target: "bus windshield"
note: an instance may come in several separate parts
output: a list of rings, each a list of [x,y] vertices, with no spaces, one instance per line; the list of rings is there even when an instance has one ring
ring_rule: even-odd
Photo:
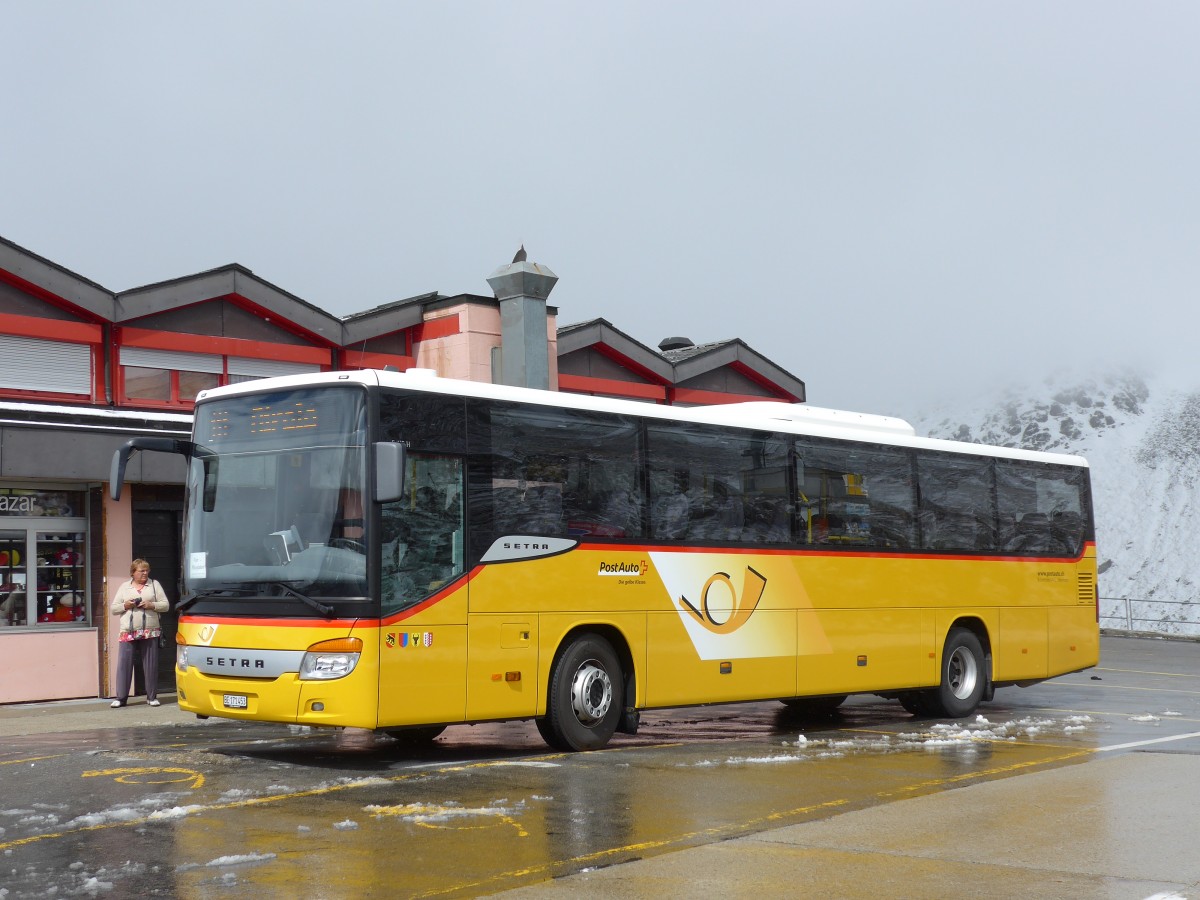
[[[331,598],[366,598],[370,518],[366,506],[366,395],[354,388],[319,388],[222,398],[196,405],[195,452],[190,463],[185,537],[184,596],[188,595],[226,599],[280,598],[299,615],[312,615],[312,608],[332,614]]]

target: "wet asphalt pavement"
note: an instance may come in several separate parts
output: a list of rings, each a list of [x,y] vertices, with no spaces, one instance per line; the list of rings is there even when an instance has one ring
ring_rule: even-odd
[[[791,896],[1200,897],[1200,855],[1193,850],[1200,819],[1193,800],[1200,766],[1200,643],[1105,637],[1100,668],[1026,689],[1006,688],[967,723],[919,721],[879,698],[852,698],[838,716],[825,721],[798,721],[777,703],[649,712],[637,737],[618,737],[606,752],[569,755],[550,753],[529,722],[451,728],[430,747],[415,751],[364,731],[331,732],[195,719],[171,705],[111,710],[97,700],[0,708],[0,893],[7,898],[48,895],[222,897],[510,896]]]

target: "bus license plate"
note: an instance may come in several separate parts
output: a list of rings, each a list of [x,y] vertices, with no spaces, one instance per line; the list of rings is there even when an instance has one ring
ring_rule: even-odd
[[[248,697],[244,695],[228,694],[223,695],[223,703],[226,708],[244,709],[248,708]]]

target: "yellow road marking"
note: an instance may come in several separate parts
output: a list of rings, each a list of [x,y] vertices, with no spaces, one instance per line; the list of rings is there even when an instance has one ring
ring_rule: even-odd
[[[190,781],[192,790],[199,789],[205,782],[205,776],[196,770],[184,768],[150,767],[134,767],[85,772],[80,776],[86,778],[93,777],[116,776],[115,780],[120,783],[145,785],[156,784],[171,784]],[[155,778],[149,777],[161,775],[181,776],[183,777]]]
[[[1068,760],[1095,754],[1096,749],[1082,749],[1069,752],[1058,756],[1033,760],[935,779],[904,786],[895,790],[878,792],[876,796],[886,798],[907,794],[927,789],[931,791],[938,788],[966,781],[1003,775],[1029,768],[1064,762]],[[1011,742],[997,742],[1002,744]]]
[[[692,842],[698,839],[716,840],[729,838],[741,833],[752,832],[758,827],[783,819],[845,806],[850,800],[838,799],[817,804],[774,813],[745,822],[713,827],[656,840],[624,845],[549,863],[496,874],[480,881],[433,890],[415,896],[432,897],[475,889],[503,880],[536,876],[549,877],[549,873],[556,869],[569,866],[585,866],[622,854],[634,854]]]
[[[69,754],[55,754],[49,755],[10,760],[0,760],[0,765],[27,764],[40,761],[64,757]]]
[[[321,796],[359,788],[377,786],[380,780],[398,783],[435,772],[440,774],[489,767],[503,761],[497,761],[443,767],[439,769],[424,769],[394,776],[375,776],[346,783],[258,797],[246,798],[217,804],[197,804],[189,807],[189,815],[234,809],[255,807],[297,799]],[[162,816],[152,814],[138,818],[78,827],[0,842],[0,851],[21,846],[99,830],[134,827],[161,820]],[[84,773],[82,777],[161,772],[190,773],[203,779],[202,775],[186,769],[115,769]],[[564,754],[554,754],[536,758],[545,760],[561,758]],[[125,783],[169,783],[165,782],[140,782],[117,778]]]
[[[528,833],[518,821],[501,809],[421,804],[403,804],[392,806],[367,806],[366,811],[377,818],[390,817],[401,817],[419,826],[432,829],[461,830],[480,830],[493,827],[498,823],[510,825],[516,829],[519,837],[529,837]],[[472,823],[480,818],[493,820],[478,824]],[[464,823],[464,819],[471,820]]]

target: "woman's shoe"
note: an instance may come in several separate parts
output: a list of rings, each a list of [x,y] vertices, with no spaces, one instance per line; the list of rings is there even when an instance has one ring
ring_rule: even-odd
[[[161,702],[156,699],[148,701],[148,706],[153,707],[159,707]]]
[[[123,707],[127,704],[125,702],[118,699],[118,700],[113,700],[109,707],[114,709]]]

